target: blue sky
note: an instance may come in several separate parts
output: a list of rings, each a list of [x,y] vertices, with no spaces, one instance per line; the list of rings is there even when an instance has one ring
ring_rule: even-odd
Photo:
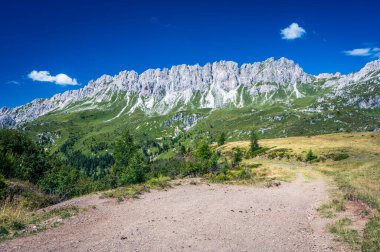
[[[373,0],[349,1],[301,1],[297,0],[289,1],[243,1],[239,0],[229,1],[193,1],[74,0],[44,0],[0,0],[0,107],[5,106],[11,107],[23,104],[39,97],[49,97],[56,93],[83,87],[89,80],[98,78],[102,74],[114,75],[123,70],[135,70],[140,73],[149,68],[160,68],[180,64],[201,64],[221,60],[233,60],[240,64],[264,60],[269,57],[286,57],[299,63],[307,73],[316,74],[323,72],[338,72],[347,73],[359,70],[365,63],[379,58],[380,36],[378,13],[380,4]]]

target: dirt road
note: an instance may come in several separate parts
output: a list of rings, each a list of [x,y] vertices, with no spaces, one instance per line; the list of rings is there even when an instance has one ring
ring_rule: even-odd
[[[68,202],[72,204],[85,205],[95,205],[94,208],[69,220],[63,226],[34,235],[5,242],[0,244],[0,251],[330,251],[335,250],[331,235],[325,232],[326,221],[317,216],[315,209],[322,201],[327,201],[326,186],[322,178],[309,182],[304,182],[303,176],[299,175],[293,183],[282,183],[281,187],[261,188],[246,186],[203,184],[194,185],[186,184],[164,191],[157,191],[145,194],[139,199],[120,203],[100,198],[96,195],[79,198]]]

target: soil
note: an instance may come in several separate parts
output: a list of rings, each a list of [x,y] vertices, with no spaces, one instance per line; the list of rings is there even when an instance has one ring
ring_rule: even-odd
[[[306,183],[300,173],[292,183],[283,183],[278,187],[265,188],[250,186],[227,185],[200,183],[194,185],[187,181],[166,191],[154,191],[143,195],[139,198],[119,203],[110,199],[102,199],[96,194],[69,200],[53,207],[59,207],[72,205],[87,206],[89,210],[67,220],[59,227],[33,235],[0,243],[0,251],[192,251],[344,251],[333,240],[333,236],[326,231],[327,220],[320,217],[315,209],[323,202],[328,201],[326,182],[321,178]]]

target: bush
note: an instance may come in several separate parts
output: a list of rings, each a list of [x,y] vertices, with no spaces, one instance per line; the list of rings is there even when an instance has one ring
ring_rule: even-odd
[[[142,161],[141,155],[137,154],[130,160],[130,161],[129,165],[124,170],[120,172],[119,178],[119,185],[131,184],[140,183],[144,181],[145,179],[144,165]]]
[[[203,140],[201,140],[197,146],[195,153],[195,157],[197,161],[201,161],[202,162],[210,159],[212,155],[212,153],[207,143]]]
[[[50,170],[52,166],[45,152],[42,147],[34,142],[24,134],[15,130],[1,129],[0,132],[0,174],[3,174],[7,178],[16,178],[26,180],[35,183],[43,176],[46,171]]]
[[[255,131],[253,130],[252,129],[250,136],[250,152],[254,152],[260,149],[260,147],[258,143],[258,137]]]
[[[185,169],[185,161],[183,157],[179,156],[173,158],[156,160],[149,164],[148,169],[147,177],[159,177],[160,175],[165,176],[167,176],[171,178],[174,178],[184,173]]]
[[[313,150],[309,150],[306,156],[305,161],[307,162],[311,162],[317,159],[317,156],[314,155],[312,151]]]
[[[216,175],[214,180],[217,182],[221,182],[228,181],[232,179],[232,177],[229,173],[225,174],[224,173],[220,173]]]
[[[6,235],[10,234],[9,233],[9,231],[6,227],[0,226],[0,237]]]
[[[224,144],[226,139],[225,133],[223,132],[222,132],[219,137],[217,142],[218,146],[220,146]]]
[[[51,195],[48,195],[43,192],[35,185],[27,181],[16,180],[14,179],[7,182],[7,191],[6,200],[30,210],[39,209],[37,208],[46,207],[57,202],[58,198]]]
[[[201,174],[199,167],[196,163],[192,162],[186,162],[183,169],[182,175],[185,176],[195,176]]]
[[[239,170],[238,177],[240,179],[249,179],[251,178],[251,174],[247,168],[242,169],[240,172]]]
[[[79,179],[79,172],[75,169],[70,167],[63,166],[59,167],[56,167],[48,172],[38,183],[39,186],[44,192],[55,195],[60,199],[58,200],[63,200],[76,195],[76,192]]]
[[[119,186],[129,184],[140,183],[145,181],[145,176],[146,170],[145,165],[143,161],[143,157],[142,150],[139,152],[135,144],[132,136],[129,131],[130,130],[125,130],[116,142],[114,154],[115,158],[115,163],[110,172],[113,179],[111,184],[114,186]]]
[[[233,157],[232,162],[233,166],[237,166],[241,162],[243,157],[243,153],[240,148],[235,148],[233,151]]]
[[[222,165],[220,172],[226,174],[227,174],[228,170],[229,170],[228,163],[227,159],[225,157],[224,163]]]
[[[115,162],[116,167],[128,167],[132,159],[137,152],[137,148],[135,144],[134,145],[134,140],[128,129],[126,129],[117,140],[115,144],[115,148],[114,152]]]
[[[6,183],[5,178],[1,173],[0,176],[0,200],[4,200],[6,198],[7,190],[8,187]]]
[[[147,184],[154,187],[165,188],[170,186],[170,182],[169,184],[170,178],[168,177],[160,176],[156,178],[151,178],[151,179],[147,181]]]

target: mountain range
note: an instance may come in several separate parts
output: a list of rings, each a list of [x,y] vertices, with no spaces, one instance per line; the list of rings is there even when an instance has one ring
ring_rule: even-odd
[[[379,130],[380,102],[380,59],[367,63],[360,71],[346,75],[324,73],[317,75],[308,74],[297,64],[286,58],[275,59],[270,58],[262,62],[240,65],[231,61],[220,61],[203,65],[180,65],[162,69],[149,69],[140,74],[134,71],[123,71],[114,76],[104,75],[80,89],[67,91],[46,99],[37,99],[25,105],[13,108],[1,108],[0,113],[0,127],[31,129],[40,134],[53,133],[63,136],[62,128],[66,127],[64,131],[82,121],[91,124],[88,130],[99,133],[125,125],[155,137],[166,135],[173,137],[179,134],[197,129],[199,133],[229,130],[231,138],[242,138],[249,128],[257,128],[262,134],[267,133],[272,136],[283,136],[307,133],[325,133],[346,130],[364,131]],[[205,123],[199,125],[200,120]]]

